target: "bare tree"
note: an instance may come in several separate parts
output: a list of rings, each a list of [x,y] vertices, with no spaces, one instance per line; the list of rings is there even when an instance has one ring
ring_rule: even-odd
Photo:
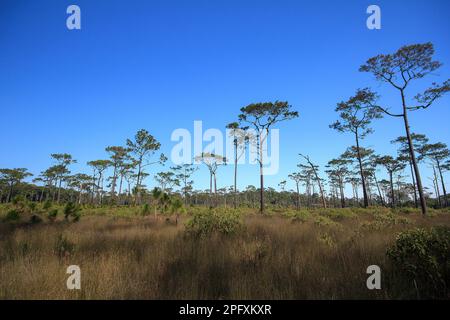
[[[324,189],[322,185],[322,181],[318,174],[318,166],[312,163],[312,162],[309,157],[301,154],[299,154],[301,157],[305,159],[308,164],[311,168],[311,169],[314,174],[315,179],[319,187],[320,192],[322,201],[322,205],[324,209],[325,208],[327,207],[325,196],[324,193]]]

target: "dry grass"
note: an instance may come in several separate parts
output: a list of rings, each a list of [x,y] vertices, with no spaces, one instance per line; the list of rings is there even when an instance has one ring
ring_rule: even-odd
[[[328,215],[322,212],[314,214],[304,221],[280,215],[264,216],[250,214],[245,217],[245,229],[234,235],[215,235],[201,239],[186,235],[183,225],[142,216],[124,217],[84,215],[79,223],[58,222],[16,226],[4,223],[0,223],[0,299],[382,299],[415,298],[401,291],[385,253],[399,231],[417,226],[450,225],[449,213],[441,213],[431,217],[423,217],[416,213],[406,214],[397,214],[398,221],[377,223],[377,215],[365,212],[355,215]],[[366,285],[366,268],[373,264],[380,265],[382,272],[382,290],[367,290]],[[66,267],[73,264],[81,267],[81,290],[67,290],[66,285]],[[61,250],[61,237],[68,242],[67,250]]]

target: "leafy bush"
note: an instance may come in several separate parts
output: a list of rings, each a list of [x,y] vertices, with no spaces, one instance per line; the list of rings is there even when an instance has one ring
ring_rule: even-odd
[[[371,230],[382,230],[386,228],[391,227],[398,225],[407,225],[412,223],[408,218],[400,216],[390,211],[386,213],[378,213],[378,212],[374,214],[374,221],[362,223],[360,227]]]
[[[26,202],[26,200],[24,196],[22,195],[19,195],[15,196],[12,200],[12,204],[20,207],[24,207]]]
[[[50,222],[54,222],[56,220],[58,213],[58,209],[53,209],[47,213],[47,217]]]
[[[37,206],[36,202],[27,202],[27,204],[26,204],[30,212],[30,213],[34,213],[36,210]]]
[[[145,216],[149,214],[150,212],[150,208],[148,204],[146,204],[148,203],[144,204],[142,211],[142,215]]]
[[[320,214],[329,218],[337,220],[341,220],[345,218],[351,218],[357,215],[351,210],[353,209],[347,208],[341,208],[337,209],[333,208],[328,208],[330,209],[324,209],[319,212]]]
[[[286,211],[285,214],[288,217],[290,217],[292,222],[305,222],[309,219],[311,215],[310,212],[309,212],[305,210],[300,210],[296,211]]]
[[[45,210],[49,210],[52,206],[52,202],[50,200],[46,200],[43,206],[44,211]]]
[[[395,268],[399,273],[408,283],[413,285],[411,290],[416,290],[419,298],[449,298],[450,276],[450,228],[446,227],[437,227],[430,230],[420,229],[418,228],[400,233],[397,237],[395,244],[387,251],[387,255],[392,261]]]
[[[70,220],[69,219],[70,216],[72,218],[72,222],[76,222],[79,221],[80,217],[80,213],[81,209],[80,207],[71,202],[68,202],[64,208],[63,212],[66,220]]]
[[[339,227],[343,226],[338,223],[325,216],[318,215],[315,219],[314,222],[317,226],[324,227]]]
[[[227,211],[218,212],[215,210],[209,210],[207,211],[201,211],[193,215],[192,218],[187,221],[186,226],[186,230],[188,234],[192,234],[200,237],[204,237],[212,233],[231,234],[235,233],[243,226],[242,221],[238,212],[233,210]]]
[[[5,217],[5,221],[16,221],[20,220],[20,212],[18,210],[14,209],[8,211]]]

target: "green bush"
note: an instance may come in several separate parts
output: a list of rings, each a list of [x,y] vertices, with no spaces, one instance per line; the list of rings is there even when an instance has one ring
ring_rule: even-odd
[[[27,202],[27,206],[30,213],[34,213],[36,211],[37,207],[37,206],[36,202]]]
[[[5,217],[5,221],[16,221],[20,220],[20,212],[18,210],[14,209],[8,211]]]
[[[356,213],[353,212],[352,209],[348,208],[338,208],[340,209],[333,208],[329,208],[327,209],[323,209],[319,211],[319,214],[335,220],[341,220],[345,218],[351,218],[356,216]]]
[[[298,211],[290,215],[291,217],[291,221],[294,222],[303,222],[301,223],[308,221],[311,215],[310,213],[304,210],[300,211]]]
[[[26,205],[26,200],[24,196],[22,195],[19,195],[15,196],[12,200],[12,204],[16,206],[23,207]]]
[[[315,219],[314,222],[317,226],[324,227],[341,227],[342,225],[325,216],[318,215]]]
[[[387,251],[387,255],[391,260],[400,277],[402,276],[412,291],[416,291],[418,298],[448,298],[450,293],[449,291],[450,283],[450,227],[437,227],[427,230],[418,228],[402,232],[397,236],[395,244]]]
[[[52,202],[50,200],[46,200],[44,204],[43,205],[43,209],[45,210],[49,210],[52,206]]]
[[[150,212],[150,208],[148,204],[144,204],[142,211],[142,215],[145,216],[149,214]]]
[[[72,221],[75,222],[79,221],[80,217],[80,213],[81,209],[80,207],[71,202],[70,202],[65,205],[63,212],[66,220],[69,220],[69,218],[72,218]]]
[[[56,220],[58,213],[58,209],[53,209],[47,213],[47,217],[50,222],[54,222]]]
[[[196,213],[187,221],[186,226],[186,230],[188,234],[192,234],[200,237],[204,237],[213,233],[230,234],[236,233],[243,225],[241,218],[238,212],[233,210],[219,212],[215,210],[209,210],[207,211],[201,211]]]
[[[398,225],[408,225],[412,222],[407,218],[394,213],[390,211],[388,212],[378,213],[374,213],[374,221],[367,222],[363,222],[361,225],[362,228],[372,230],[381,230]]]

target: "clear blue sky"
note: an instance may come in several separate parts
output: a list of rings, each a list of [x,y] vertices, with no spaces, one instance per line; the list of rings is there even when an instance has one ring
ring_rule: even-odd
[[[404,44],[434,42],[437,58],[445,64],[438,72],[420,81],[413,89],[422,90],[433,81],[442,81],[450,76],[449,1],[247,1],[239,0],[191,1],[59,0],[38,1],[2,0],[0,12],[0,92],[1,128],[0,167],[26,167],[36,175],[51,164],[50,153],[70,152],[79,163],[72,168],[74,172],[87,171],[86,161],[106,158],[105,146],[122,144],[140,128],[145,128],[162,143],[162,152],[169,153],[174,144],[169,138],[175,128],[192,129],[194,120],[202,120],[204,128],[219,128],[236,119],[240,107],[258,101],[288,100],[301,115],[298,119],[280,124],[281,146],[281,167],[278,175],[267,177],[267,186],[275,186],[297,168],[299,152],[307,154],[323,168],[328,160],[341,154],[353,141],[352,135],[336,133],[327,127],[337,116],[334,110],[336,103],[351,96],[357,88],[370,86],[382,95],[381,102],[395,109],[399,107],[399,100],[396,92],[385,84],[376,83],[370,75],[358,72],[358,68],[366,59],[379,53],[391,53]],[[438,101],[431,109],[411,114],[411,124],[413,131],[427,134],[431,140],[449,143],[450,96]],[[375,132],[362,143],[382,154],[395,154],[395,147],[388,142],[401,134],[404,130],[400,119],[386,118],[374,123]],[[366,7],[377,3],[382,9],[382,30],[366,29]],[[81,7],[82,30],[71,31],[66,28],[66,9],[72,3]],[[257,167],[240,166],[240,187],[258,183]],[[219,187],[232,184],[232,166],[219,169],[218,180]],[[196,188],[208,188],[207,172],[203,167],[196,175]],[[430,174],[426,166],[422,165],[425,176]],[[152,187],[155,182],[149,177],[147,184]],[[163,170],[155,167],[150,173]]]

